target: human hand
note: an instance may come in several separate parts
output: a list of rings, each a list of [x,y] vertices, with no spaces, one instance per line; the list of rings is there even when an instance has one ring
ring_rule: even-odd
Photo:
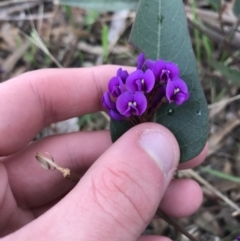
[[[196,211],[202,201],[202,193],[198,184],[191,180],[171,180],[179,159],[179,148],[173,135],[165,127],[152,123],[147,123],[136,126],[123,135],[118,141],[112,145],[108,131],[82,132],[53,136],[31,143],[38,132],[51,123],[101,110],[101,97],[107,85],[108,81],[116,70],[117,66],[103,66],[92,68],[80,69],[40,70],[24,74],[0,85],[0,114],[1,118],[0,131],[0,235],[5,236],[1,241],[12,240],[100,240],[167,241],[169,238],[148,236],[140,237],[142,232],[154,215],[161,201],[160,208],[168,215],[178,217],[188,216]],[[59,175],[42,170],[34,160],[37,151],[50,152],[59,165],[69,167],[72,171],[84,175],[76,186]],[[201,154],[193,160],[178,166],[178,168],[191,168],[202,162],[206,155],[207,147]]]

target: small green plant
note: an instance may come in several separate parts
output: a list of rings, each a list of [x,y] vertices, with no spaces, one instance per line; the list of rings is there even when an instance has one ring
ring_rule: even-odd
[[[109,44],[108,43],[108,27],[107,25],[103,25],[102,30],[101,38],[103,51],[104,62],[106,62],[108,55]]]
[[[85,20],[85,22],[84,20],[86,26],[87,26],[88,31],[90,31],[93,24],[95,23],[99,16],[99,12],[95,10],[88,10],[86,13]]]

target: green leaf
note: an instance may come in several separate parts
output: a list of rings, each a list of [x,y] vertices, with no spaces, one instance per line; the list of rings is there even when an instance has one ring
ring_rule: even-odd
[[[136,9],[136,8],[138,1],[139,0],[59,0],[60,4],[75,6],[80,7],[86,9],[91,9],[96,10],[101,12],[110,11],[117,11],[125,9]]]
[[[239,18],[240,18],[240,1],[238,0],[236,0],[234,5],[233,10],[234,14]]]
[[[129,122],[125,121],[116,121],[112,119],[111,118],[110,126],[110,130],[113,143],[114,142],[123,134],[127,131],[132,127]]]
[[[151,0],[140,0],[136,19],[130,37],[130,43],[145,54],[149,58],[155,60],[160,58],[177,63],[181,72],[181,78],[185,80],[188,86],[190,93],[190,99],[182,105],[178,106],[174,104],[166,104],[161,106],[158,110],[156,116],[156,121],[171,130],[177,139],[179,144],[181,153],[180,162],[184,162],[189,160],[198,155],[204,147],[208,136],[208,110],[207,105],[199,80],[195,57],[192,48],[188,30],[184,8],[182,1],[176,0]],[[128,128],[125,123],[118,123],[112,120],[111,127],[112,139],[115,140]]]
[[[240,71],[232,69],[225,65],[221,63],[219,63],[212,59],[211,59],[208,61],[211,67],[219,71],[223,76],[227,78],[227,79],[230,84],[234,84],[238,86],[240,86]]]

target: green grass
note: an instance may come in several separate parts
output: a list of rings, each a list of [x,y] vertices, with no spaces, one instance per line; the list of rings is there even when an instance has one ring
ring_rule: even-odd
[[[210,59],[213,55],[213,48],[212,44],[213,45],[211,40],[205,35],[202,35],[202,40],[204,49],[208,59]]]
[[[64,10],[68,20],[71,24],[72,25],[74,26],[75,24],[74,17],[73,17],[71,9],[72,9],[71,6],[65,5],[62,6],[62,7]]]
[[[109,46],[108,39],[108,27],[107,25],[103,25],[102,30],[101,38],[103,51],[104,62],[106,62],[108,57],[108,50]]]
[[[94,10],[88,10],[86,13],[86,15],[84,21],[84,25],[87,26],[87,30],[90,31],[91,31],[93,25],[97,20],[99,16],[100,15],[98,11]]]
[[[196,54],[197,61],[201,62],[201,44],[200,33],[198,29],[196,28],[194,28],[194,40],[195,44]],[[196,4],[195,0],[193,0],[191,5],[191,9],[194,17],[194,23],[197,23],[198,21],[198,19],[196,13]]]
[[[240,184],[240,178],[232,175],[227,174],[223,172],[215,170],[213,170],[207,167],[200,167],[200,170],[205,172],[213,176],[229,181],[234,182]]]

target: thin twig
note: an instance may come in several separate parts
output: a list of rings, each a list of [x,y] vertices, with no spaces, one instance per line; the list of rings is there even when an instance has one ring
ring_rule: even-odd
[[[46,154],[38,153],[36,153],[35,157],[36,159],[44,169],[49,170],[54,170],[56,169],[62,173],[64,178],[66,178],[72,181],[78,183],[80,179],[79,175],[78,175],[73,172],[68,168],[65,168],[60,166],[56,163],[54,161],[53,157],[47,157]]]
[[[61,171],[63,175],[63,177],[68,179],[76,183],[77,183],[81,180],[80,179],[79,175],[75,174],[76,173],[71,172],[71,170],[67,168],[61,168]]]
[[[169,217],[159,209],[158,209],[156,213],[156,214],[169,224],[172,226],[184,235],[191,241],[199,241],[198,239],[193,236],[185,229],[172,219]]]

